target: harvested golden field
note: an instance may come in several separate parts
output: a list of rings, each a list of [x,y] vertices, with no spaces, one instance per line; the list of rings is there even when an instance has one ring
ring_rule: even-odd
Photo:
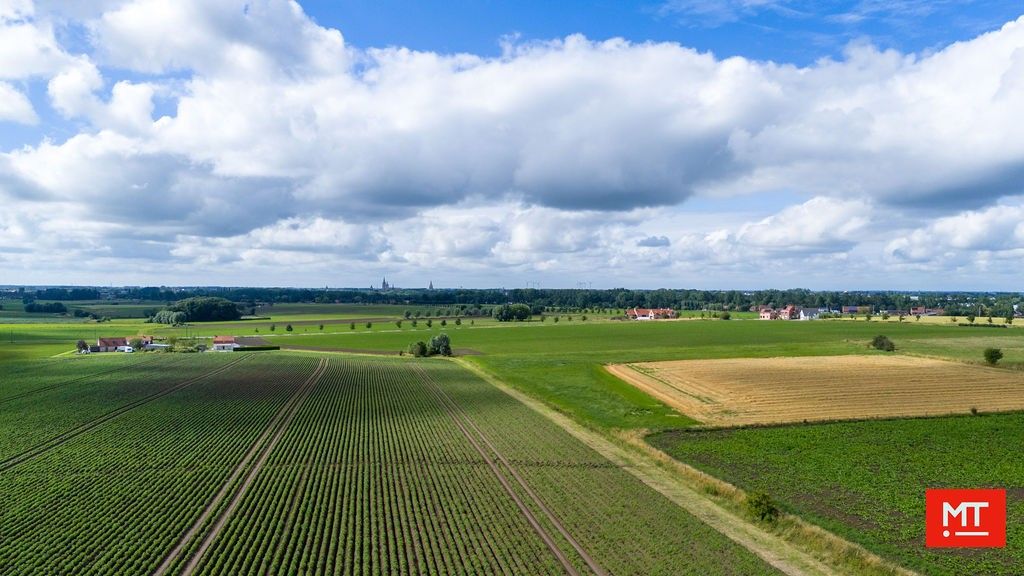
[[[1024,409],[1024,373],[940,360],[893,355],[889,356],[839,356],[669,361],[607,366],[610,372],[708,426],[729,426],[751,424],[967,413],[973,406],[984,412]]]

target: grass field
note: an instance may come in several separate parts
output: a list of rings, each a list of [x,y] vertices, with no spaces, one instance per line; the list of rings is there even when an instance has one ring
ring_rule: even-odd
[[[722,426],[967,413],[973,408],[986,412],[1024,410],[1024,373],[942,360],[892,355],[699,360],[639,363],[608,366],[612,373],[705,425]]]
[[[1024,440],[1024,413],[797,425],[706,431],[675,431],[652,435],[647,441],[680,460],[748,490],[764,491],[780,501],[784,508],[924,574],[935,576],[973,574],[996,576],[1018,575],[1024,563],[1024,459],[1020,458]],[[924,547],[924,489],[931,487],[999,487],[1008,489],[1008,539],[1006,549],[928,549]]]
[[[127,355],[27,362],[3,381],[18,392],[0,404],[7,442],[0,458],[0,573],[190,574],[339,573],[543,573],[692,574],[771,574],[777,572],[751,553],[710,528],[537,413],[462,368],[448,362],[273,353],[265,354],[158,355],[141,361]],[[82,369],[94,359],[100,366],[82,378],[65,380],[69,364]],[[24,384],[48,373],[51,366],[57,373],[43,385]]]

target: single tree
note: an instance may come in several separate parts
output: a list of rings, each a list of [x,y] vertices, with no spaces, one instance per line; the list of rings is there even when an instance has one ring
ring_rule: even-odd
[[[82,352],[89,349],[89,347],[87,343],[83,340],[78,340],[76,344],[76,348],[78,352]]]
[[[401,329],[402,325],[402,320],[397,320],[395,323],[396,327],[400,329]]]
[[[433,323],[432,320],[433,319],[427,319],[426,324],[428,328],[431,328]]]
[[[372,327],[372,322],[366,322],[365,326],[367,329],[371,329]]]
[[[441,333],[431,338],[428,347],[428,354],[433,355],[452,356],[452,350],[449,337],[445,333]]]
[[[269,328],[271,332],[274,332],[276,330],[276,326],[275,324],[271,324]]]
[[[355,328],[356,327],[354,322],[350,322],[350,330],[354,330]]]
[[[1012,314],[1011,315],[1007,315],[1005,319],[1005,323],[1009,325],[1012,325],[1014,318]]]
[[[462,322],[461,318],[456,318],[455,321],[455,325],[457,326],[461,326]]]
[[[991,365],[995,365],[1003,358],[1003,354],[1000,349],[996,348],[986,348],[983,353],[986,362]]]
[[[976,317],[974,314],[970,314],[966,316],[967,321],[971,324],[974,324]]]
[[[319,324],[319,330],[322,331],[324,330],[324,324],[320,323],[322,324]]]
[[[287,332],[291,332],[293,331],[293,327],[291,324],[287,324],[286,326],[286,330]]]
[[[440,324],[441,324],[442,328],[443,327],[447,326],[447,321],[446,319],[442,319]]]

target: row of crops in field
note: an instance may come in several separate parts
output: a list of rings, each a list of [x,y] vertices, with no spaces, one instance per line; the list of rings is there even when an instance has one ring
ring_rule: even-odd
[[[218,537],[195,565],[200,574],[396,574],[407,573],[486,574],[607,573],[624,574],[766,574],[775,572],[755,556],[706,526],[533,411],[477,377],[450,363],[360,359],[334,363],[310,396]],[[174,573],[189,573],[179,561]]]
[[[185,382],[197,370],[207,369],[211,375],[130,410],[31,459],[0,471],[0,574],[140,574],[152,572],[181,535],[201,513],[272,418],[311,373],[316,363],[315,358],[255,356],[211,355],[207,358],[189,357],[190,364],[167,364],[163,373],[146,375],[162,382]],[[75,398],[48,398],[55,412],[60,406],[70,410]],[[94,382],[88,390],[104,388],[103,382]]]
[[[80,357],[76,356],[52,359],[13,360],[3,361],[3,368],[0,372],[0,403],[56,386],[71,383],[100,374],[121,370],[135,363],[158,359],[159,355],[127,354],[105,354],[88,357]]]
[[[88,423],[148,397],[170,389],[191,378],[198,377],[223,364],[223,360],[210,355],[190,357],[175,355],[161,355],[151,360],[126,364],[121,369],[102,371],[95,375],[79,378],[58,379],[46,387],[12,397],[0,403],[0,469],[4,468],[8,460],[77,427]],[[19,379],[30,379],[32,376],[22,375]]]
[[[936,576],[968,574],[999,576],[1020,575],[1024,564],[1024,460],[1021,449],[1024,444],[1024,413],[850,422],[659,433],[647,438],[652,445],[693,466],[747,490],[766,492],[788,510],[921,573]],[[967,488],[972,487],[1007,488],[1007,545],[1001,549],[929,549],[924,546],[924,496],[926,488]]]

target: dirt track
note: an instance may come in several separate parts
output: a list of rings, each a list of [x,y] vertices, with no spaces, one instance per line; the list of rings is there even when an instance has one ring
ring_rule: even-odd
[[[1024,409],[1024,374],[986,367],[939,360],[892,355],[888,356],[849,356],[670,361],[607,366],[608,371],[705,425],[718,426],[968,413],[972,407],[984,412]]]

